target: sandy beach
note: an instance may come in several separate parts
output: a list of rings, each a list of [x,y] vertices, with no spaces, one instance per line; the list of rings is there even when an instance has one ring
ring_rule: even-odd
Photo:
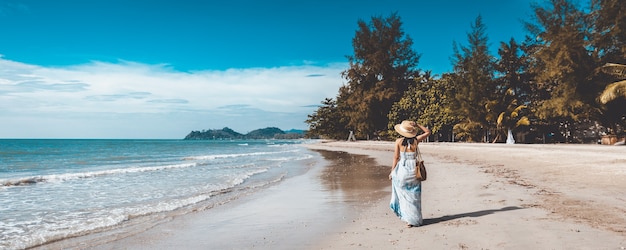
[[[76,238],[43,246],[37,249],[626,249],[626,147],[597,145],[524,145],[449,143],[421,143],[420,147],[429,171],[429,180],[423,183],[422,205],[425,225],[408,229],[389,208],[390,182],[387,178],[392,160],[392,142],[359,141],[355,142],[327,142],[304,145],[322,155],[325,161],[314,165],[304,174],[290,178],[263,191],[245,196],[223,205],[153,223],[147,229],[131,234],[124,232],[110,232]]]
[[[445,143],[422,143],[420,146],[429,170],[429,180],[423,183],[422,203],[425,225],[417,228],[403,228],[404,224],[389,210],[387,198],[381,199],[375,207],[362,211],[354,222],[347,225],[344,231],[328,237],[319,245],[319,249],[352,249],[357,248],[380,249],[626,249],[626,147],[593,145],[524,145]],[[362,142],[352,143],[336,142],[314,146],[321,148],[333,148],[357,154],[369,154],[382,165],[391,163],[391,143]]]

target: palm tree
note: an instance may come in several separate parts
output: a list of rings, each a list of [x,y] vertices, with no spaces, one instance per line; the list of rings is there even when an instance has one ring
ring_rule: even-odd
[[[601,103],[604,104],[614,101],[619,98],[626,98],[626,80],[622,80],[622,81],[615,82],[608,85],[606,87],[599,97]]]
[[[506,131],[507,135],[506,144],[514,144],[515,142],[512,132],[512,130],[518,127],[531,125],[527,116],[521,116],[520,114],[522,110],[528,107],[525,105],[519,105],[517,100],[515,97],[515,92],[511,89],[507,89],[504,93],[501,100],[495,100],[488,102],[485,106],[486,110],[490,113],[487,120],[491,120],[493,116],[491,114],[497,114],[496,123],[497,129]],[[501,137],[499,132],[493,142],[495,142]]]
[[[499,115],[498,120],[498,128],[505,129],[507,130],[507,137],[506,144],[515,144],[515,140],[512,133],[512,129],[516,128],[520,126],[527,126],[531,124],[527,116],[519,116],[520,111],[527,107],[524,105],[520,105],[516,107],[512,106],[513,110],[504,111]]]
[[[611,129],[613,133],[618,133],[617,126],[625,115],[623,104],[626,103],[626,65],[613,63],[608,63],[600,68],[603,72],[618,77],[619,81],[607,85],[599,97],[599,101],[607,108],[608,118],[611,122]]]
[[[622,80],[609,84],[602,93],[599,98],[602,104],[606,104],[619,98],[626,98],[626,65],[613,63],[608,63],[600,68],[603,72],[617,77]]]
[[[472,120],[468,118],[458,123],[453,126],[453,131],[455,137],[462,141],[473,142],[478,141],[480,135],[480,130],[482,127],[481,123]]]

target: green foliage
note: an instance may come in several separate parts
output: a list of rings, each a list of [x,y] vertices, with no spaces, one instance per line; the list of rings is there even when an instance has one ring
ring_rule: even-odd
[[[502,42],[498,52],[500,58],[495,65],[495,68],[498,73],[498,78],[496,78],[496,85],[492,99],[485,104],[486,113],[486,119],[490,126],[495,126],[496,136],[492,142],[496,142],[504,135],[508,136],[508,131],[524,125],[530,125],[530,121],[527,116],[521,115],[523,111],[527,110],[527,104],[530,104],[531,93],[529,76],[525,71],[528,67],[528,60],[524,54],[520,54],[522,49],[513,38],[507,43]]]
[[[266,128],[254,130],[246,134],[245,137],[247,139],[272,139],[277,137],[278,136],[279,137],[285,134],[285,132],[275,127],[268,127]]]
[[[204,140],[237,139],[295,139],[304,137],[302,133],[291,133],[288,135],[283,131],[278,128],[274,127],[270,127],[261,129],[254,130],[244,135],[233,130],[227,127],[220,130],[213,130],[193,131],[188,134],[183,140]]]
[[[595,56],[600,59],[601,63],[626,63],[626,3],[622,0],[591,0],[591,10],[587,18],[593,22],[592,29],[592,38]]]
[[[626,98],[626,80],[615,82],[613,83],[608,85],[599,97],[601,103],[604,104],[614,101],[620,98]]]
[[[434,79],[430,76],[430,72],[428,72],[416,80],[416,85],[411,86],[401,99],[394,104],[388,116],[389,120],[387,134],[390,135],[396,136],[393,126],[399,123],[403,120],[413,120],[430,128],[433,134],[444,133],[448,133],[453,125],[456,121],[450,106],[453,87],[447,76],[440,79]]]
[[[591,10],[589,15],[591,20],[593,20],[593,46],[594,56],[600,66],[600,72],[605,74],[599,74],[595,80],[600,84],[605,86],[599,96],[599,100],[602,104],[600,111],[601,115],[599,118],[602,124],[610,128],[609,133],[616,134],[625,133],[626,123],[626,97],[625,99],[626,88],[623,82],[626,78],[626,3],[622,0],[592,0]]]
[[[495,89],[494,76],[494,58],[488,53],[488,38],[485,32],[487,28],[482,21],[482,17],[478,16],[475,21],[471,26],[472,30],[468,35],[468,47],[458,47],[456,43],[454,45],[454,72],[450,78],[453,84],[455,90],[452,104],[454,112],[458,119],[463,121],[461,125],[455,127],[455,132],[460,137],[464,138],[469,141],[479,141],[480,131],[487,123],[487,113],[484,106],[492,97]],[[459,135],[460,131],[464,136]]]
[[[501,42],[498,51],[499,58],[494,66],[498,76],[496,79],[495,97],[500,97],[507,94],[508,91],[512,91],[515,100],[520,104],[528,104],[532,102],[532,88],[530,83],[533,76],[528,71],[530,64],[530,60],[527,55],[523,52],[528,49],[525,45],[520,45],[512,38],[509,43]]]
[[[430,127],[435,134],[452,130],[463,141],[479,141],[491,134],[486,131],[498,131],[498,137],[506,130],[522,126],[531,126],[527,130],[539,137],[548,133],[560,138],[550,141],[575,141],[571,137],[579,127],[599,121],[615,130],[626,127],[626,88],[623,77],[626,71],[626,2],[619,0],[591,0],[591,5],[580,8],[568,0],[550,0],[531,6],[533,11],[532,22],[524,22],[529,34],[521,45],[514,40],[499,43],[498,60],[489,54],[486,27],[479,15],[472,24],[465,47],[453,44],[453,72],[444,73],[440,79],[435,79],[427,72],[421,75],[416,68],[420,57],[412,49],[413,41],[402,31],[400,19],[395,13],[388,18],[373,17],[369,24],[359,19],[356,33],[353,39],[354,55],[348,56],[350,67],[341,74],[348,81],[340,88],[336,99],[327,99],[314,114],[309,116],[310,133],[343,140],[352,129],[360,139],[371,135],[396,136],[392,126],[403,120],[413,120]]]
[[[516,123],[514,127],[527,126],[529,126],[531,124],[529,118],[525,116],[524,116],[520,118]]]
[[[188,140],[196,140],[219,139],[241,139],[245,136],[227,127],[224,128],[220,130],[213,130],[193,131],[191,132],[183,139]]]
[[[350,68],[341,73],[347,81],[347,85],[340,88],[337,100],[337,109],[343,111],[341,120],[346,122],[348,130],[353,130],[357,137],[361,138],[376,134],[386,130],[388,122],[387,116],[393,104],[399,100],[418,75],[416,68],[419,60],[419,55],[411,49],[413,43],[411,38],[403,32],[401,19],[395,13],[386,18],[373,17],[369,24],[361,20],[358,23],[358,29],[353,40],[354,55],[348,57]]]
[[[323,137],[333,139],[340,139],[347,136],[350,132],[345,128],[347,127],[342,118],[342,112],[339,111],[337,107],[336,101],[330,98],[326,98],[322,103],[322,104],[313,114],[309,115],[307,120],[305,122],[310,125],[307,134],[308,137]]]
[[[607,85],[603,92],[599,95],[599,100],[603,105],[601,112],[603,113],[602,122],[607,125],[613,134],[623,133],[623,130],[626,126],[626,80],[621,80]],[[601,68],[603,71],[620,79],[626,79],[626,65],[616,64],[607,64]],[[621,132],[617,127],[622,127]]]
[[[590,32],[589,27],[591,26],[582,11],[577,8],[568,0],[550,0],[550,6],[545,7],[537,5],[533,6],[534,13],[537,23],[526,23],[526,26],[536,39],[535,48],[532,55],[537,62],[531,69],[536,75],[535,81],[539,89],[545,90],[549,95],[546,99],[541,100],[536,110],[537,115],[542,119],[553,120],[564,120],[569,119],[576,121],[593,117],[597,108],[596,98],[599,88],[591,79],[596,67],[593,59],[588,51]]]
[[[491,113],[498,113],[497,119],[495,120],[498,133],[494,141],[495,142],[499,139],[502,134],[506,134],[508,130],[513,130],[520,126],[526,126],[530,125],[530,119],[526,116],[522,115],[522,112],[528,107],[525,105],[519,105],[517,99],[515,99],[514,91],[511,89],[509,89],[500,101],[490,101],[486,106],[487,111]]]
[[[453,126],[453,130],[455,134],[455,137],[462,141],[472,142],[476,142],[481,135],[480,131],[482,124],[478,122],[473,121],[469,119],[467,119],[458,123]]]

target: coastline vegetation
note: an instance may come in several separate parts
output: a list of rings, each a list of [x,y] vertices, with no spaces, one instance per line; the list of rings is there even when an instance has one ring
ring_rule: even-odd
[[[246,134],[242,134],[235,131],[227,127],[221,129],[213,129],[198,131],[192,131],[186,136],[185,136],[184,140],[218,140],[247,139],[299,139],[304,137],[304,131],[300,130],[296,130],[282,131],[281,129],[274,127],[269,127],[261,129],[257,129],[250,132]]]
[[[523,21],[528,33],[524,41],[509,40],[501,43],[496,55],[492,55],[488,49],[487,27],[479,15],[471,25],[465,46],[453,40],[452,71],[435,76],[430,71],[417,68],[421,54],[413,50],[413,39],[403,32],[401,19],[395,12],[387,17],[373,17],[368,23],[360,19],[353,41],[354,54],[347,57],[350,67],[341,73],[347,84],[339,88],[337,96],[323,100],[317,110],[308,116],[306,123],[310,126],[306,136],[339,139],[345,139],[351,131],[360,139],[390,139],[395,137],[392,126],[407,118],[429,126],[433,133],[430,139],[437,141],[497,142],[516,140],[525,143],[567,142],[572,143],[598,143],[602,135],[624,136],[626,125],[626,22],[626,2],[619,0],[591,0],[589,6],[579,7],[571,0],[551,0],[542,5],[533,3],[531,21]],[[418,39],[427,39],[427,34],[419,34]]]

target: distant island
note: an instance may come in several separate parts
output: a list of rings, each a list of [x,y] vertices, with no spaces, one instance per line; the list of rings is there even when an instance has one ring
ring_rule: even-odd
[[[306,131],[293,129],[286,131],[282,131],[281,129],[274,127],[269,127],[261,129],[254,130],[246,134],[242,134],[235,131],[227,127],[221,129],[214,129],[198,131],[192,131],[186,136],[185,136],[184,140],[212,140],[235,139],[298,139],[303,138]]]

